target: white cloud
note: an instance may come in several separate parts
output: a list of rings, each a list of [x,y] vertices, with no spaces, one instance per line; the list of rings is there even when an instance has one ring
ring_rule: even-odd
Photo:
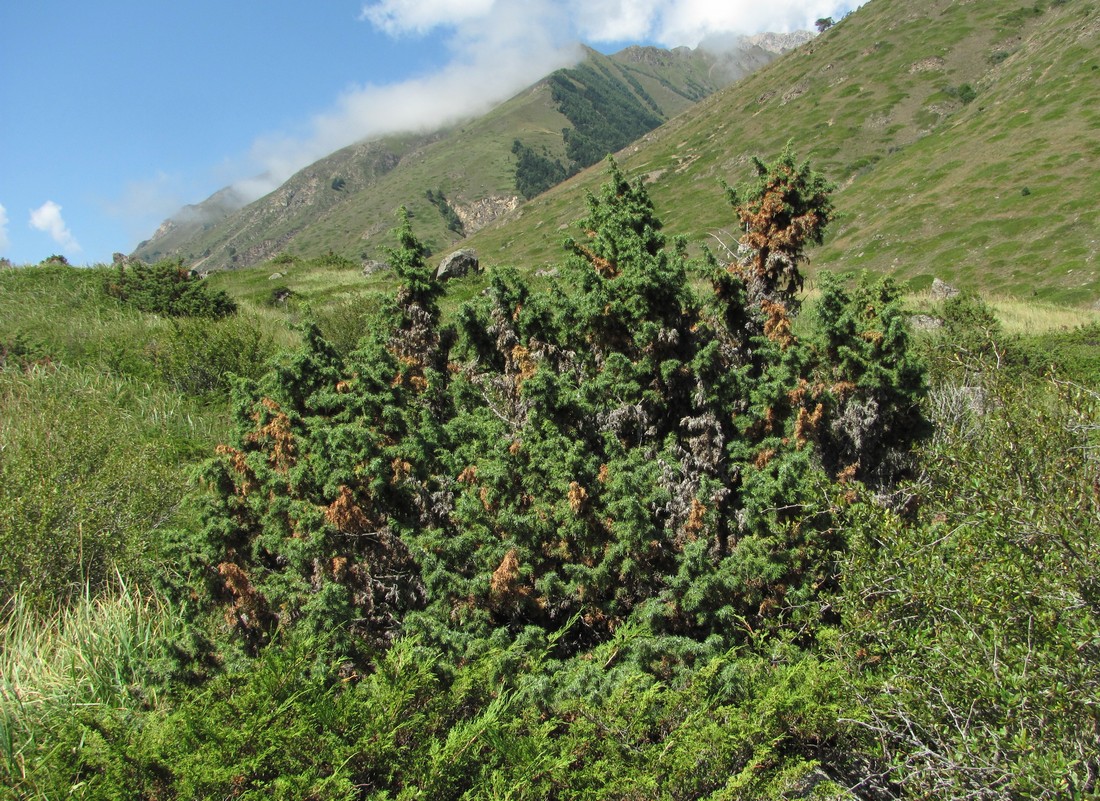
[[[30,212],[30,225],[35,229],[49,234],[52,239],[65,250],[72,252],[78,252],[82,249],[65,224],[61,212],[63,207],[48,199],[42,206]]]
[[[557,27],[569,36],[591,42],[652,41],[669,47],[682,46],[696,47],[706,37],[731,33],[752,34],[765,31],[782,32],[801,29],[812,30],[815,20],[824,16],[838,16],[860,3],[852,0],[724,0],[561,0],[551,5],[557,10]],[[438,28],[462,27],[473,23],[483,27],[497,27],[499,18],[517,10],[532,17],[521,35],[530,35],[535,27],[546,22],[546,2],[527,0],[372,0],[365,5],[361,16],[389,34],[422,34]]]
[[[188,183],[179,176],[159,172],[147,180],[127,182],[119,196],[101,201],[101,206],[106,214],[122,223],[130,240],[129,246],[135,245],[166,218],[177,215],[186,202],[186,193],[182,188]]]
[[[299,169],[353,142],[397,132],[432,129],[479,114],[557,68],[578,60],[577,42],[608,43],[644,40],[670,47],[693,46],[726,34],[811,29],[819,16],[837,16],[858,4],[855,0],[664,0],[370,0],[362,7],[361,18],[391,36],[420,36],[433,32],[442,34],[451,62],[435,73],[387,85],[367,84],[345,92],[328,112],[313,117],[301,136],[275,134],[256,139],[249,153],[250,173],[260,177],[236,182],[233,187],[249,201],[276,188]]]
[[[10,243],[7,230],[8,218],[6,210],[4,206],[0,203],[0,253],[6,251]]]
[[[484,17],[491,12],[495,0],[385,0],[364,6],[360,19],[368,20],[380,29],[392,35],[412,32],[422,34],[440,25],[456,25],[470,20]]]
[[[451,55],[450,63],[435,73],[387,85],[367,84],[344,93],[329,112],[313,117],[304,137],[270,135],[254,141],[250,156],[260,177],[238,182],[234,188],[251,200],[281,185],[292,173],[336,150],[360,140],[403,131],[429,130],[480,114],[555,69],[576,62],[580,55],[575,36],[568,35],[561,8],[550,0],[529,0],[525,3],[496,0],[414,3],[389,0],[364,8],[363,17],[391,34],[420,34],[441,26],[446,28],[446,47]]]

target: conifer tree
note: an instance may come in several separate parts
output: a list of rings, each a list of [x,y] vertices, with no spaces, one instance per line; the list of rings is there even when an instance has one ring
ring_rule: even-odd
[[[340,629],[365,653],[385,645],[402,628],[458,652],[472,652],[533,627],[556,632],[558,648],[577,649],[605,640],[628,623],[668,637],[669,648],[727,647],[748,632],[792,624],[832,579],[833,553],[843,546],[832,526],[828,474],[860,479],[890,474],[882,465],[909,439],[910,404],[921,373],[906,355],[906,340],[892,295],[842,292],[829,283],[818,324],[825,338],[816,346],[796,336],[789,310],[805,243],[819,240],[831,213],[823,181],[786,152],[771,168],[758,163],[760,187],[745,194],[738,216],[750,226],[740,264],[689,266],[681,242],[667,242],[643,183],[627,179],[612,161],[607,185],[588,198],[580,235],[568,241],[563,286],[536,294],[515,270],[495,271],[486,292],[458,312],[456,333],[441,325],[437,300],[442,293],[403,214],[391,259],[402,282],[391,309],[345,361],[311,328],[301,349],[256,385],[242,385],[238,395],[239,442],[221,449],[206,471],[211,493],[201,558],[210,582],[237,627],[256,643],[281,624]],[[897,442],[876,439],[847,420],[873,405]],[[699,297],[687,278],[699,268],[711,288]]]
[[[823,177],[812,170],[808,162],[797,163],[789,143],[774,163],[766,164],[758,158],[752,158],[757,180],[745,188],[726,187],[727,198],[734,207],[744,233],[740,240],[744,253],[739,265],[749,286],[752,301],[777,301],[788,304],[804,284],[800,266],[806,259],[804,252],[807,243],[821,244],[826,229],[834,214],[830,196],[831,186]]]

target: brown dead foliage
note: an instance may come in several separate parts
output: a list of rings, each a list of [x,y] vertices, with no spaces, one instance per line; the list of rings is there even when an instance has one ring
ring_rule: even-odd
[[[836,480],[840,484],[847,484],[854,480],[858,472],[861,463],[857,460],[838,472]]]
[[[412,466],[410,462],[395,457],[391,464],[392,473],[391,484],[396,485],[400,483],[412,473]]]
[[[518,375],[516,380],[517,388],[525,381],[532,377],[537,372],[538,366],[537,361],[531,356],[528,348],[517,344],[512,348],[511,357]]]
[[[769,406],[765,411],[763,421],[765,433],[769,434],[775,431],[777,426],[779,423],[779,417],[775,407]]]
[[[880,346],[884,339],[883,333],[874,329],[869,329],[864,331],[860,334],[861,338],[871,344],[876,346]]]
[[[764,333],[770,339],[778,343],[783,349],[787,349],[795,340],[791,330],[791,321],[786,306],[781,303],[765,300],[761,302],[762,311],[767,315],[764,325]]]
[[[253,629],[265,627],[271,622],[265,597],[255,589],[244,570],[238,565],[232,562],[221,562],[217,569],[226,589],[232,597],[232,602],[226,613],[227,621],[231,623],[235,622],[245,628]]]
[[[812,413],[805,408],[800,408],[795,422],[794,435],[799,447],[803,446],[809,442],[816,441],[823,417],[824,408],[822,403],[817,403]]]
[[[428,382],[423,373],[424,365],[416,358],[406,355],[401,355],[397,357],[404,368],[397,373],[391,381],[391,387],[399,387],[407,381],[409,386],[416,392],[422,392],[428,388]]]
[[[499,610],[516,608],[530,596],[530,588],[521,584],[520,565],[517,549],[510,549],[492,575],[490,582],[490,600],[495,609]]]
[[[588,498],[588,494],[584,487],[574,480],[570,483],[567,495],[570,507],[574,514],[580,514]]]
[[[775,456],[777,452],[773,449],[765,449],[756,455],[753,463],[755,468],[760,469],[765,468]]]
[[[249,433],[246,437],[246,442],[268,447],[268,461],[277,472],[285,474],[295,462],[296,451],[290,418],[283,412],[275,401],[265,397],[260,402],[263,407],[273,414],[266,424],[259,424],[262,418],[259,410],[251,416],[258,426],[257,430]]]
[[[259,487],[253,472],[247,463],[246,456],[243,452],[229,445],[219,444],[214,448],[217,455],[228,457],[229,466],[240,476],[239,480],[234,481],[235,491],[238,496],[244,498]]]
[[[496,507],[490,497],[490,489],[486,486],[482,486],[479,491],[479,498],[484,509],[490,513],[495,513]]]
[[[703,531],[705,527],[705,518],[707,510],[706,506],[697,499],[693,497],[688,519],[683,528],[688,541],[695,541]]]
[[[842,401],[855,392],[858,387],[855,383],[848,381],[840,381],[833,384],[829,391],[836,397],[838,401]]]
[[[357,534],[367,530],[370,524],[368,517],[355,500],[353,492],[345,485],[341,485],[338,496],[325,510],[325,517],[328,522],[343,533]]]
[[[577,244],[576,248],[594,268],[599,274],[606,278],[616,278],[620,274],[616,265],[608,259],[599,256],[585,246]]]

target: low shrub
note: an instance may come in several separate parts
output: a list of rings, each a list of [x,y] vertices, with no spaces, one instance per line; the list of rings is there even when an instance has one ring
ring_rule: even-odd
[[[187,395],[202,396],[213,394],[227,396],[234,377],[257,378],[265,372],[276,349],[273,341],[251,320],[235,316],[223,320],[193,319],[173,319],[170,326],[150,344],[148,354],[157,372],[174,391]]]
[[[1096,434],[1100,429],[1100,396],[1063,383],[1019,385],[994,372],[973,379],[982,391],[968,396],[969,413],[938,418],[938,436],[922,451],[923,480],[910,487],[909,517],[900,517],[873,504],[853,507],[852,551],[844,566],[843,592],[837,601],[846,625],[845,639],[853,670],[865,682],[854,689],[860,725],[893,768],[895,778],[913,797],[966,798],[1085,798],[1097,792],[1100,761],[1100,547],[1094,534],[1100,524],[1100,467],[1096,459]]]
[[[109,295],[142,311],[176,317],[195,317],[218,318],[236,313],[236,303],[223,291],[210,291],[201,278],[183,266],[181,262],[164,261],[149,265],[139,262],[119,265],[112,270],[104,271],[103,290]]]

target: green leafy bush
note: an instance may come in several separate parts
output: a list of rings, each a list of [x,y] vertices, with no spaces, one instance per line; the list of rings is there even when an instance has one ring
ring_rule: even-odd
[[[202,279],[183,266],[181,262],[164,261],[149,265],[139,262],[119,265],[104,275],[104,292],[143,311],[177,317],[197,317],[218,318],[227,316],[236,312],[236,305],[224,291],[210,291]]]
[[[994,373],[971,385],[981,390],[966,394],[969,414],[937,415],[938,436],[922,451],[923,481],[907,489],[914,496],[906,518],[867,504],[853,509],[853,546],[839,603],[845,620],[850,657],[866,682],[856,691],[862,725],[893,766],[895,779],[914,797],[1070,798],[1094,795],[1100,768],[1100,697],[1100,551],[1094,533],[1100,520],[1095,434],[1100,428],[1096,395],[1065,384],[1019,386]]]
[[[822,457],[832,475],[849,475],[874,486],[887,486],[909,471],[911,464],[906,444],[930,433],[921,406],[927,391],[923,366],[910,351],[908,331],[900,300],[900,291],[889,279],[872,282],[867,279],[851,291],[836,277],[825,273],[820,279],[821,297],[814,309],[814,321],[820,334],[824,360],[818,376],[829,387],[824,413],[831,423],[817,435]]]
[[[174,319],[161,336],[150,344],[149,353],[157,371],[167,384],[181,394],[199,396],[214,394],[227,395],[234,377],[256,378],[266,372],[268,361],[275,352],[274,343],[252,321],[234,317],[222,320],[192,319]]]

